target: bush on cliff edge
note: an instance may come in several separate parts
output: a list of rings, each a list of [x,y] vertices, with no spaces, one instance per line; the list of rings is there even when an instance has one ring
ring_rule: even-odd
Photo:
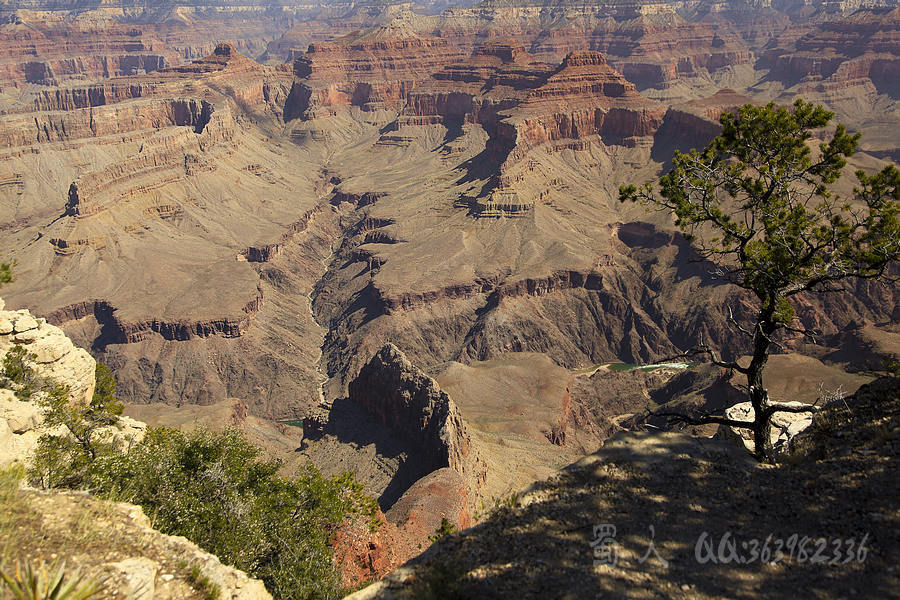
[[[95,493],[141,505],[158,529],[166,533],[185,536],[222,560],[262,580],[275,598],[296,599],[341,597],[340,579],[333,563],[330,541],[334,530],[351,515],[365,514],[374,522],[377,506],[350,474],[327,478],[311,465],[300,470],[295,479],[279,477],[277,462],[261,459],[259,450],[244,439],[237,429],[215,432],[200,429],[188,433],[168,428],[150,428],[144,440],[125,454],[104,457],[95,462],[86,483]]]
[[[141,505],[157,529],[165,533],[184,536],[228,563],[263,581],[276,599],[328,599],[342,597],[341,583],[330,544],[334,531],[350,517],[364,516],[376,528],[377,503],[362,492],[362,486],[348,473],[326,479],[313,465],[302,468],[292,480],[278,475],[279,463],[261,458],[261,452],[234,429],[218,432],[199,429],[188,433],[169,428],[149,428],[144,440],[127,449],[117,446],[110,436],[102,435],[102,429],[115,423],[123,408],[114,397],[115,380],[107,368],[98,363],[96,392],[89,404],[70,403],[68,388],[59,384],[43,385],[34,399],[44,407],[46,423],[57,426],[56,432],[42,436],[29,473],[33,485],[88,490],[101,497]]]

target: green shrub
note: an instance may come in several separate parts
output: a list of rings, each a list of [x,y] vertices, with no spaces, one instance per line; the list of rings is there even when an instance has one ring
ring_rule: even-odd
[[[14,277],[12,273],[12,267],[15,266],[15,262],[10,263],[6,262],[0,262],[0,285],[10,283],[14,281]]]
[[[100,457],[112,455],[121,450],[111,436],[102,434],[101,430],[115,425],[124,408],[114,397],[116,381],[107,367],[98,361],[95,368],[95,390],[89,403],[71,402],[69,387],[48,382],[42,385],[44,393],[38,396],[37,402],[44,410],[44,423],[50,427],[63,426],[63,434],[45,434],[40,438],[30,472],[32,481],[46,488],[55,487],[79,487],[88,476],[94,462]]]
[[[204,600],[219,600],[221,593],[219,586],[211,580],[208,576],[204,574],[200,565],[194,564],[189,567],[188,574],[188,578],[194,588],[199,591],[203,592],[204,596]],[[181,568],[187,568],[186,564]]]
[[[38,376],[28,362],[35,362],[36,355],[29,353],[23,345],[13,345],[7,352],[3,360],[3,376],[0,380],[0,387],[13,390],[19,400],[26,401],[30,399],[34,393],[42,388],[44,383],[42,379]]]
[[[429,540],[433,542],[450,535],[458,531],[457,526],[445,517],[442,520],[440,525],[433,535],[429,536]]]
[[[888,362],[886,369],[890,375],[892,375],[896,377],[900,377],[900,360],[896,359]]]
[[[335,530],[349,518],[366,517],[372,530],[377,528],[378,507],[348,472],[328,479],[311,465],[301,468],[293,480],[278,476],[278,463],[261,458],[259,449],[247,442],[238,430],[216,432],[200,429],[188,433],[169,428],[149,428],[143,441],[126,450],[117,446],[100,430],[115,424],[123,408],[115,397],[116,381],[104,365],[97,363],[95,392],[89,404],[70,403],[68,387],[52,384],[38,400],[45,409],[45,423],[64,427],[65,434],[42,436],[29,472],[32,482],[43,486],[87,489],[102,497],[141,505],[157,529],[165,533],[184,536],[229,564],[261,579],[276,599],[327,599],[341,597],[341,584],[330,544]],[[206,585],[203,591],[211,598],[218,592]],[[202,573],[196,573],[197,585],[202,584]]]
[[[236,429],[218,433],[200,429],[187,433],[167,428],[150,428],[145,439],[126,454],[105,456],[95,461],[84,484],[100,494],[126,500],[142,506],[158,529],[166,533],[185,536],[222,560],[262,580],[276,599],[340,598],[340,577],[333,563],[330,542],[334,532],[350,515],[366,515],[374,524],[377,504],[364,495],[350,473],[327,479],[311,465],[300,470],[296,479],[287,479],[277,475],[278,463],[260,459],[260,451],[245,440]]]

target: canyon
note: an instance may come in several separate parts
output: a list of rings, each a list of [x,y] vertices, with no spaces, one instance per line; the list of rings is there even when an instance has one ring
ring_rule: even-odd
[[[847,169],[873,171],[900,156],[898,8],[889,2],[782,2],[759,6],[736,2],[483,2],[469,6],[344,4],[170,3],[155,8],[107,2],[79,10],[36,0],[3,4],[0,24],[0,258],[14,262],[15,281],[2,290],[9,307],[30,309],[113,369],[127,413],[151,424],[240,423],[290,471],[308,460],[330,473],[351,469],[379,503],[389,527],[370,562],[379,576],[419,552],[444,518],[465,527],[496,502],[589,453],[624,426],[640,426],[645,409],[662,404],[726,407],[740,398],[736,385],[704,367],[615,372],[608,363],[649,364],[677,354],[702,340],[737,358],[747,350],[728,318],[750,319],[754,306],[694,251],[665,215],[618,202],[618,186],[653,179],[669,166],[674,151],[702,147],[719,133],[719,116],[746,103],[790,104],[797,97],[822,103],[863,140]],[[820,385],[857,387],[900,352],[900,289],[861,280],[843,293],[800,297],[796,309],[803,324],[819,332],[815,346],[796,336],[773,360],[772,396],[813,401]]]

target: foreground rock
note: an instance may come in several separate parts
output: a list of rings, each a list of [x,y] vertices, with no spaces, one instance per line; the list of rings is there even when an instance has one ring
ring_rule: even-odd
[[[8,497],[5,493],[0,501],[4,517],[0,540],[5,548],[15,548],[6,559],[35,563],[65,560],[68,573],[77,570],[83,578],[103,581],[102,598],[137,598],[161,600],[209,598],[210,582],[220,589],[217,597],[223,600],[270,600],[271,596],[260,581],[250,578],[243,572],[220,563],[218,559],[182,537],[164,535],[151,527],[149,520],[140,507],[124,503],[109,503],[78,492],[42,492],[35,490],[19,490]],[[34,522],[40,522],[41,535],[34,535]],[[200,583],[204,576],[209,583]]]
[[[518,499],[517,508],[501,510],[475,528],[447,538],[379,583],[355,594],[350,598],[409,598],[432,593],[467,598],[621,597],[646,598],[797,597],[797,590],[816,598],[889,597],[899,582],[895,561],[900,545],[894,533],[900,524],[900,389],[895,378],[884,378],[861,388],[853,397],[824,409],[815,416],[815,427],[798,437],[793,463],[778,467],[756,466],[741,449],[722,441],[696,439],[680,434],[618,434],[596,453],[570,466],[553,479],[536,485]],[[759,560],[765,550],[775,564]]]
[[[10,311],[2,309],[6,304],[0,299],[0,362],[4,358],[9,350],[16,346],[21,346],[30,354],[34,355],[34,360],[25,361],[38,376],[64,382],[69,386],[72,398],[83,401],[89,401],[94,391],[94,381],[95,361],[86,350],[76,347],[61,329],[50,324],[45,319],[35,317],[26,309]]]
[[[770,437],[774,448],[776,452],[783,452],[787,450],[792,440],[814,422],[812,413],[798,413],[778,412],[773,415]],[[751,453],[755,450],[752,431],[748,429],[740,429],[721,425],[716,437],[728,439],[743,446]],[[742,421],[753,421],[755,412],[750,402],[742,402],[731,407],[725,411],[725,416],[730,419]],[[779,404],[792,408],[800,408],[808,405],[800,402],[786,402]]]

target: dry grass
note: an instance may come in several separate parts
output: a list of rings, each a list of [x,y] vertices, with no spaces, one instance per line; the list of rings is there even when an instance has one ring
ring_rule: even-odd
[[[56,564],[66,561],[67,571],[82,573],[84,578],[104,582],[98,598],[123,599],[121,574],[109,565],[130,557],[147,557],[159,563],[161,571],[172,573],[177,577],[170,585],[184,582],[179,597],[209,600],[218,597],[218,589],[201,573],[194,579],[190,568],[180,568],[177,560],[163,553],[149,531],[140,528],[114,503],[100,500],[83,493],[72,492],[68,493],[46,492],[19,488],[24,474],[23,469],[8,469],[0,472],[0,566],[10,570],[18,563],[24,565]],[[0,600],[7,600],[8,595],[0,588]]]

